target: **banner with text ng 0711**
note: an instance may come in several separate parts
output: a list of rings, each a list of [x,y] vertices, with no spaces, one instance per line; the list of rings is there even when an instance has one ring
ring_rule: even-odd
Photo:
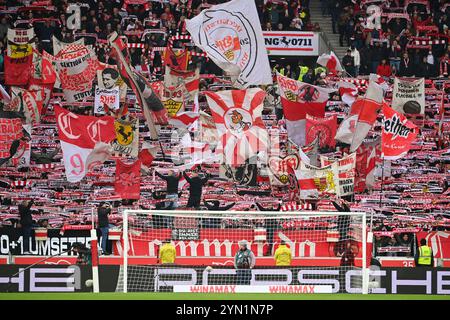
[[[315,56],[319,55],[319,34],[312,32],[281,31],[264,31],[263,34],[265,42],[265,45],[269,55],[276,56]]]

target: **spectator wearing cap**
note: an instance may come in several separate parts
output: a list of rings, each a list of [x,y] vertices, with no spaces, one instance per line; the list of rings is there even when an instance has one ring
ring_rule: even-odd
[[[237,285],[250,285],[251,279],[251,270],[254,266],[256,261],[255,257],[252,251],[248,248],[248,244],[247,240],[242,240],[238,242],[239,246],[239,249],[236,254],[234,261],[234,265],[236,269],[237,277]]]

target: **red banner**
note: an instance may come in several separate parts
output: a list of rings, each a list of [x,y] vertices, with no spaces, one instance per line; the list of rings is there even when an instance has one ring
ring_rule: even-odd
[[[115,190],[116,194],[120,196],[123,199],[140,199],[140,174],[141,162],[142,161],[138,160],[131,164],[127,164],[123,163],[119,158],[116,162],[116,167]]]
[[[402,114],[397,112],[386,105],[383,105],[383,110],[384,118],[382,128],[382,156],[388,160],[396,160],[406,155],[416,137],[419,129]]]
[[[17,119],[0,119],[0,158],[6,158],[10,157],[10,149],[12,142],[19,139],[23,137],[22,127],[22,123],[21,119],[15,118]]]
[[[335,115],[325,118],[318,118],[313,116],[307,115],[306,118],[306,145],[310,144],[315,140],[318,135],[319,139],[319,147],[328,147],[335,148],[335,138],[337,127],[337,116]]]
[[[5,84],[9,85],[13,85],[24,86],[28,84],[30,78],[31,72],[32,54],[22,58],[13,58],[6,56],[4,57],[5,71]]]

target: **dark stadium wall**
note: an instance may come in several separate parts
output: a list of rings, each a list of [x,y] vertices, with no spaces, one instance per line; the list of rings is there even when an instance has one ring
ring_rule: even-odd
[[[0,270],[0,292],[91,292],[92,288],[86,286],[86,281],[92,278],[91,268],[87,266],[38,265],[26,270],[15,276],[20,270],[24,270],[28,266],[12,265],[1,265]],[[284,288],[288,285],[314,284],[321,285],[327,284],[332,286],[334,293],[356,293],[358,270],[346,270],[338,268],[326,268],[328,274],[324,274],[325,268],[256,268],[252,270],[254,281],[253,285],[263,284],[273,287],[273,293],[277,292],[278,286]],[[370,281],[378,284],[376,289],[372,289],[374,294],[450,294],[450,268],[384,268],[377,271],[379,278],[371,277]],[[129,284],[138,284],[140,291],[149,292],[162,291],[171,293],[173,285],[190,285],[196,290],[202,290],[202,285],[218,286],[235,284],[235,270],[231,268],[214,269],[214,274],[207,277],[209,283],[203,283],[203,273],[207,272],[204,267],[195,267],[185,268],[186,276],[174,279],[170,271],[173,267],[159,268],[157,273],[154,267],[149,266],[141,276],[146,274],[145,281],[129,276]],[[118,284],[120,266],[101,266],[99,270],[100,280],[100,292],[115,292]],[[197,273],[196,282],[192,283],[190,275]],[[266,278],[270,273],[270,279]],[[69,277],[71,281],[66,281]],[[7,283],[11,281],[11,286]]]

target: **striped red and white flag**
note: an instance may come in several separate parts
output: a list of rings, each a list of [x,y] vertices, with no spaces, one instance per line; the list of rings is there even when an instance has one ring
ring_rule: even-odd
[[[351,106],[358,96],[358,89],[356,85],[352,83],[344,81],[340,81],[336,83],[339,89],[339,93],[341,97],[342,102],[343,102],[349,106]]]
[[[318,57],[317,62],[317,64],[321,65],[327,68],[331,73],[336,74],[340,72],[344,71],[338,58],[332,50],[329,54],[325,54],[325,53]]]
[[[177,128],[187,128],[192,125],[195,121],[199,119],[199,113],[197,112],[182,112],[169,119],[169,124],[170,124]]]
[[[152,164],[153,161],[156,157],[158,148],[157,146],[153,146],[147,142],[143,142],[142,149],[138,157],[140,161],[141,159],[141,165],[148,167]]]
[[[258,87],[244,90],[231,90],[215,92],[205,92],[207,99],[217,130],[219,137],[218,150],[222,151],[223,155],[223,163],[234,166],[240,165],[244,164],[246,160],[262,151],[267,151],[269,143],[269,136],[261,117],[263,108],[263,103],[266,93]]]

